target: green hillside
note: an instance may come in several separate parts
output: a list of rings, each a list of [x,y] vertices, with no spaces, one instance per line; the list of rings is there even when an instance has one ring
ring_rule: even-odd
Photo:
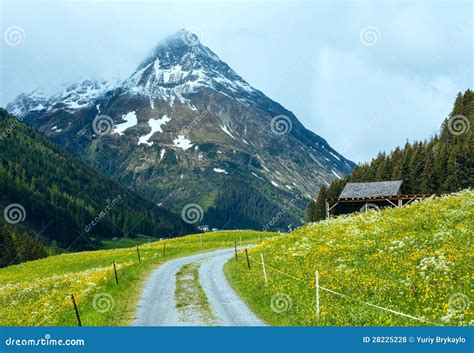
[[[283,325],[474,325],[473,311],[469,304],[473,284],[472,268],[473,260],[472,243],[474,232],[474,191],[468,190],[453,195],[420,202],[403,208],[386,209],[378,212],[340,217],[307,225],[286,236],[265,241],[263,245],[250,251],[252,267],[248,271],[245,259],[229,262],[226,266],[226,272],[232,284],[254,310],[270,324]],[[320,289],[320,320],[316,317],[315,270],[319,270],[319,286],[349,296],[345,297]],[[419,318],[425,322],[409,318],[365,304],[362,301]],[[269,285],[265,285],[260,256],[262,252],[264,256]]]
[[[75,326],[77,323],[70,295],[74,294],[84,326],[110,325],[127,325],[133,319],[137,301],[147,273],[158,265],[170,259],[204,251],[235,246],[234,242],[245,244],[258,243],[263,239],[278,235],[274,233],[248,231],[222,231],[169,239],[140,246],[140,261],[135,247],[110,250],[104,250],[65,254],[28,262],[0,269],[0,326]],[[117,266],[119,285],[115,281],[113,267],[114,260]]]
[[[34,233],[48,245],[54,240],[62,247],[75,250],[94,249],[101,246],[98,238],[121,238],[126,235],[132,237],[139,234],[160,237],[170,237],[194,232],[194,228],[182,221],[181,217],[165,210],[82,163],[62,148],[56,145],[31,128],[10,116],[5,110],[0,109],[0,209],[3,215],[4,209],[10,204],[20,204],[23,208],[24,221],[16,223],[16,227]],[[14,236],[10,239],[4,239],[15,233],[10,226],[0,225],[0,247],[19,241]],[[18,262],[14,255],[7,263]],[[2,221],[7,218],[1,217]],[[15,221],[19,219],[9,219]]]

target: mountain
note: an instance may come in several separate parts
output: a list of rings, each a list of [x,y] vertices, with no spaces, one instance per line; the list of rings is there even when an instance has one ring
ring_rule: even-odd
[[[7,106],[7,111],[19,113],[25,122],[81,158],[84,162],[132,188],[154,202],[178,213],[191,207],[198,212],[196,220],[220,228],[249,228],[282,229],[301,223],[308,198],[314,197],[321,185],[327,185],[333,180],[348,175],[355,165],[331,148],[324,139],[305,128],[293,113],[251,86],[199,40],[193,33],[183,30],[161,42],[138,66],[135,72],[121,84],[84,80],[51,97],[36,92],[21,95]]]
[[[132,238],[138,234],[162,237],[169,237],[194,232],[194,227],[186,223],[177,215],[172,214],[84,164],[62,148],[50,141],[30,127],[13,118],[4,110],[0,108],[0,207],[3,216],[0,222],[0,229],[6,229],[12,226],[19,227],[49,244],[54,240],[62,247],[78,250],[95,248],[101,245],[98,238],[121,238],[126,235]],[[0,244],[5,244],[5,239]]]
[[[422,141],[407,142],[403,148],[398,147],[389,153],[381,152],[369,163],[361,164],[354,169],[351,175],[343,179],[332,182],[328,189],[322,187],[318,195],[317,201],[310,201],[308,205],[308,221],[317,221],[325,218],[325,206],[326,198],[338,197],[347,182],[366,182],[390,180],[403,180],[404,192],[412,194],[440,194],[456,192],[462,189],[474,187],[474,133],[472,127],[474,123],[474,92],[468,89],[463,94],[459,93],[456,97],[452,111],[449,116],[442,124],[439,133],[428,140]]]

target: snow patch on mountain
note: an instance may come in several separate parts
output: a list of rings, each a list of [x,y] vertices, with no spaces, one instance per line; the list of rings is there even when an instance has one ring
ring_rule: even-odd
[[[220,127],[222,131],[223,131],[232,138],[235,139],[235,138],[231,133],[227,127],[228,126],[222,125]]]
[[[330,151],[328,151],[333,157],[340,161],[340,158],[336,155]]]
[[[192,147],[193,145],[189,139],[185,138],[185,136],[183,135],[179,135],[178,138],[174,139],[173,142],[175,146],[184,150],[186,150]]]
[[[40,103],[35,107],[31,108],[30,111],[39,111],[44,110],[46,109],[44,105]]]
[[[332,173],[339,179],[342,179],[341,176],[338,175],[335,171],[331,169]]]
[[[152,146],[153,142],[148,140],[157,132],[163,132],[161,127],[171,120],[166,114],[162,118],[158,119],[151,119],[147,122],[151,128],[151,129],[150,133],[140,137],[139,140],[138,144],[147,144],[148,146]]]
[[[251,172],[251,173],[252,175],[261,180],[265,180],[256,174],[257,173]]]
[[[220,173],[227,174],[229,173],[225,170],[220,168],[213,168],[213,171],[217,173]]]
[[[135,111],[133,111],[121,116],[124,121],[125,119],[125,122],[121,123],[115,125],[114,132],[120,135],[123,135],[125,131],[129,128],[134,126],[138,124],[137,117]]]

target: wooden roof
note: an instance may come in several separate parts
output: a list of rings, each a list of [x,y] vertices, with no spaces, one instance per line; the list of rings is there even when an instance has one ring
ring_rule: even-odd
[[[358,183],[347,183],[338,198],[367,198],[371,197],[392,196],[399,195],[401,192],[402,180],[395,181],[368,182]]]
[[[388,196],[364,197],[340,198],[328,198],[327,200],[330,204],[341,203],[359,203],[376,202],[385,201],[392,202],[400,200],[404,201],[408,201],[418,199],[423,199],[430,198],[437,195],[433,194],[398,194],[400,195]]]

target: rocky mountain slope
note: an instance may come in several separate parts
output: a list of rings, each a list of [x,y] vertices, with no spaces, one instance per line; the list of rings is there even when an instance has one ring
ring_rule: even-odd
[[[66,147],[90,165],[138,191],[154,202],[173,211],[194,210],[190,222],[205,223],[218,228],[258,228],[281,229],[301,222],[308,199],[316,196],[320,186],[349,174],[355,165],[331,148],[325,140],[305,128],[292,113],[251,86],[199,40],[192,32],[183,30],[161,42],[137,68],[135,72],[121,84],[83,80],[50,98],[38,92],[19,95],[6,109],[23,117],[24,121],[37,129],[56,142]]]

